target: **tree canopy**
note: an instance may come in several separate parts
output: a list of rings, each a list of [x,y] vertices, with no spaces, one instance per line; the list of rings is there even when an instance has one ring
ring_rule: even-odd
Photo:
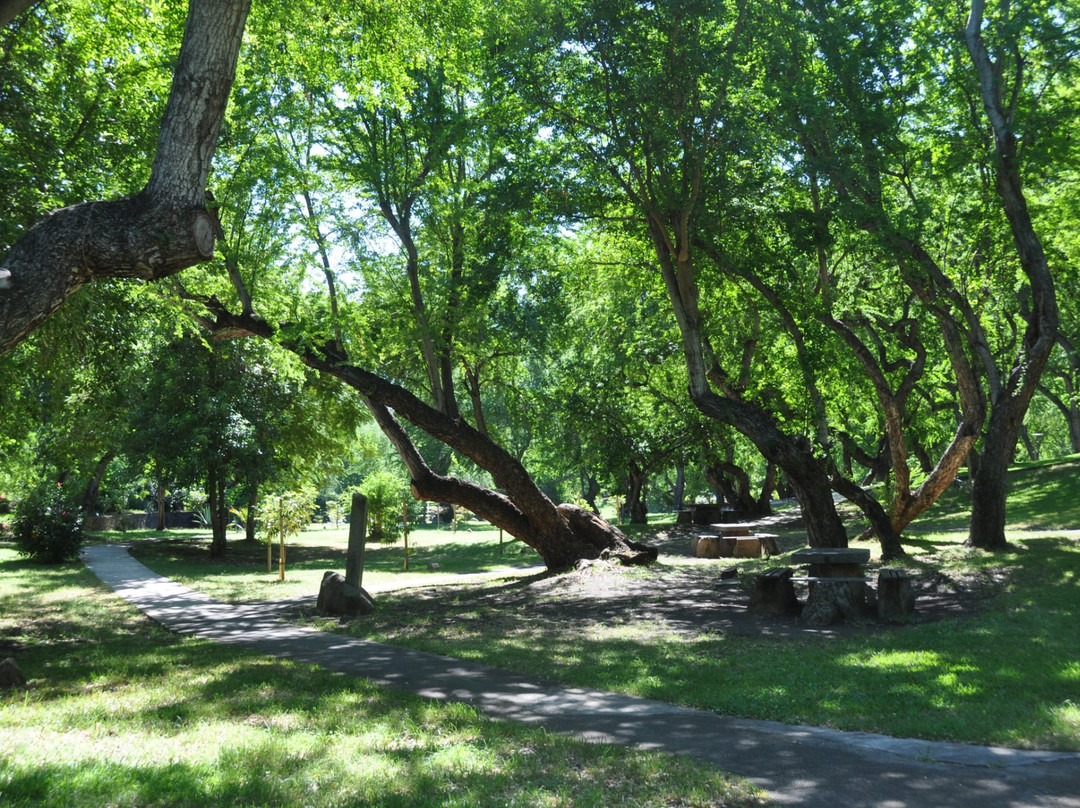
[[[364,409],[394,448],[418,498],[464,505],[532,545],[553,568],[605,554],[631,562],[655,557],[585,509],[601,486],[625,499],[636,522],[645,520],[650,480],[695,466],[739,508],[765,507],[778,479],[798,498],[812,546],[847,545],[833,491],[858,504],[887,557],[903,555],[902,533],[966,468],[973,481],[971,543],[991,549],[1005,545],[1006,467],[1037,432],[1062,449],[1080,447],[1073,283],[1077,159],[1076,8],[1067,4],[840,3],[812,0],[787,6],[740,0],[410,1],[390,13],[378,2],[264,4],[191,0],[186,19],[170,4],[116,2],[107,10],[84,2],[0,5],[0,178],[11,200],[0,230],[1,453],[23,459],[6,486],[47,455],[50,471],[100,483],[114,458],[145,467],[160,498],[169,485],[203,486],[220,523],[231,502],[256,504],[258,489],[339,474]]]

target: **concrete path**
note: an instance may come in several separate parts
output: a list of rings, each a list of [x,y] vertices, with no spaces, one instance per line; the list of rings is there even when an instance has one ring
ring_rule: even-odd
[[[330,669],[432,699],[465,702],[494,718],[520,721],[598,742],[616,743],[694,757],[748,779],[768,791],[777,804],[826,808],[1042,808],[1046,806],[1080,808],[1080,755],[930,742],[726,717],[639,698],[564,686],[462,661],[290,625],[274,616],[273,604],[235,606],[222,603],[157,575],[131,557],[124,545],[96,545],[84,549],[85,562],[105,584],[168,629]]]

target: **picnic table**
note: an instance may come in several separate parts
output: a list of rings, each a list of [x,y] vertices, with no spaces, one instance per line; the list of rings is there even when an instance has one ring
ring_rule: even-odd
[[[850,589],[856,604],[862,605],[865,601],[865,591],[866,579],[863,565],[870,560],[870,550],[863,548],[840,548],[828,547],[814,548],[799,549],[789,556],[792,561],[809,567],[808,576],[795,576],[791,580],[809,582],[812,596],[818,583],[847,583]]]
[[[736,523],[713,523],[708,527],[716,533],[696,536],[691,543],[691,553],[697,557],[724,557],[757,558],[762,556],[763,552],[769,555],[779,553],[775,535],[756,532],[758,528],[765,526],[763,522],[738,522]]]

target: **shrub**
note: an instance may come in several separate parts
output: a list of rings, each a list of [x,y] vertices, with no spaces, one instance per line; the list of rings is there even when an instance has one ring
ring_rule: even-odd
[[[31,493],[16,504],[12,532],[18,554],[38,562],[57,563],[78,558],[82,542],[82,512],[69,498],[59,482]]]

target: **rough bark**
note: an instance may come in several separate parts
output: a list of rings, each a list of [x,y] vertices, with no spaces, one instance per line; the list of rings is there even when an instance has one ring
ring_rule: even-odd
[[[35,4],[39,0],[0,0],[0,27],[7,25],[12,20],[21,13]]]
[[[206,183],[233,78],[250,0],[191,0],[188,18],[149,181],[141,192],[121,200],[88,202],[54,211],[31,229],[9,251],[0,264],[0,354],[11,349],[45,321],[74,291],[97,278],[112,277],[151,280],[165,277],[213,257],[215,225],[205,206]]]
[[[972,511],[968,542],[972,546],[994,550],[1006,548],[1005,527],[1008,465],[1013,461],[1020,426],[1057,338],[1058,312],[1053,279],[1042,245],[1030,216],[1023,191],[1014,125],[1015,97],[1007,108],[1002,98],[1004,61],[992,59],[983,41],[984,0],[973,0],[965,31],[967,48],[978,77],[979,89],[984,111],[993,131],[996,190],[1010,227],[1016,252],[1030,288],[1031,309],[1018,358],[999,393],[991,398],[990,417],[983,440],[982,455],[972,482]],[[1000,23],[1003,30],[1008,26],[1009,2],[1002,2],[998,12],[1007,18]],[[1013,81],[1018,84],[1023,80],[1022,61],[1018,59]]]

